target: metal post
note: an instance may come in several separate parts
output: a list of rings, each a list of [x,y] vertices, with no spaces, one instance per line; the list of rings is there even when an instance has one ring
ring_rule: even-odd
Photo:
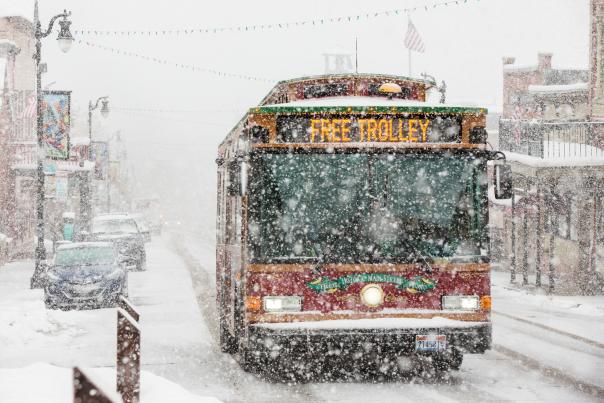
[[[35,276],[40,273],[41,267],[41,261],[46,258],[46,253],[44,243],[44,200],[45,196],[44,192],[45,182],[43,167],[45,152],[43,143],[42,120],[42,106],[41,77],[42,73],[40,64],[41,60],[41,41],[42,35],[38,12],[38,4],[36,0],[34,13],[35,25],[36,51],[34,56],[36,68],[36,81],[37,123],[36,127],[37,137],[37,161],[36,202],[36,228],[37,244],[35,252]]]
[[[525,204],[523,215],[523,253],[522,272],[523,278],[522,285],[528,285],[528,205]]]
[[[536,251],[535,264],[536,278],[535,283],[536,287],[541,287],[542,283],[541,278],[541,259],[543,251],[543,227],[544,223],[543,216],[543,196],[541,186],[542,185],[538,184],[537,218],[536,221],[537,228],[536,235]]]
[[[88,158],[89,160],[91,157],[92,137],[92,109],[93,111],[92,105],[92,101],[89,101],[88,112],[88,123],[89,139]]]
[[[510,273],[510,281],[511,283],[515,282],[516,276],[516,240],[515,211],[515,196],[512,191],[511,206],[511,214],[512,218],[511,223],[512,227],[511,232],[511,252]]]

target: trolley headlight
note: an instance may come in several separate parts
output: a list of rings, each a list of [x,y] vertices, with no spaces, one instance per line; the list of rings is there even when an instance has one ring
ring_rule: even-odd
[[[451,296],[442,296],[442,305],[443,309],[458,310],[475,310],[479,308],[479,296],[474,296],[453,295]]]
[[[292,312],[301,311],[302,305],[302,297],[298,296],[265,296],[263,299],[263,307],[266,312]]]
[[[382,288],[377,284],[368,284],[363,287],[360,293],[361,300],[366,306],[371,307],[376,307],[382,305],[384,300],[384,292]]]

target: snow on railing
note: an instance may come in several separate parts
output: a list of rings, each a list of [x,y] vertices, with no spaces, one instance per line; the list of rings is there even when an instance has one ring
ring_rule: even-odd
[[[547,159],[597,158],[604,158],[604,122],[550,122],[501,119],[499,130],[499,142],[501,150]]]

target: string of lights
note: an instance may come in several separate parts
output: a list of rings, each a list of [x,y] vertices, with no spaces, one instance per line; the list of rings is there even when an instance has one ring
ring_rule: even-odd
[[[83,40],[77,40],[78,43],[90,47],[99,49],[110,52],[115,54],[127,56],[160,64],[167,65],[192,71],[206,73],[216,75],[220,77],[224,77],[233,78],[251,81],[274,83],[276,81],[271,79],[233,73],[224,72],[217,70],[198,66],[190,64],[178,63],[154,57],[144,55],[107,46],[98,44]]]
[[[108,36],[112,35],[127,36],[157,36],[215,34],[231,32],[249,32],[271,30],[283,30],[298,27],[313,27],[332,24],[352,23],[371,19],[389,17],[395,17],[401,15],[410,14],[419,11],[423,11],[427,12],[434,9],[443,7],[464,5],[473,2],[478,2],[481,0],[447,0],[427,5],[410,7],[406,8],[352,15],[332,17],[317,18],[306,20],[265,24],[206,28],[174,29],[136,30],[110,30],[86,29],[74,30],[74,35],[85,35]]]

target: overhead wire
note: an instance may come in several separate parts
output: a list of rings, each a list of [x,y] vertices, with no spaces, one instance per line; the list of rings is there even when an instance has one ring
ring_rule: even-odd
[[[191,71],[212,74],[220,77],[224,77],[240,79],[250,81],[273,83],[278,81],[266,78],[234,73],[225,72],[213,69],[185,63],[179,63],[156,57],[149,56],[112,47],[98,44],[84,40],[78,39],[77,42],[86,46],[103,50],[116,54],[140,59],[158,64],[171,66]]]
[[[331,24],[353,23],[376,18],[394,17],[412,13],[422,10],[426,12],[441,7],[465,5],[465,4],[478,2],[481,0],[448,0],[446,1],[436,2],[429,5],[418,6],[389,10],[331,17],[323,17],[297,21],[287,21],[264,24],[243,25],[222,27],[157,29],[149,30],[110,30],[83,28],[74,31],[75,35],[115,36],[139,36],[141,37],[183,35],[216,34],[232,32],[251,32],[269,30],[282,30],[299,27],[313,27]]]

